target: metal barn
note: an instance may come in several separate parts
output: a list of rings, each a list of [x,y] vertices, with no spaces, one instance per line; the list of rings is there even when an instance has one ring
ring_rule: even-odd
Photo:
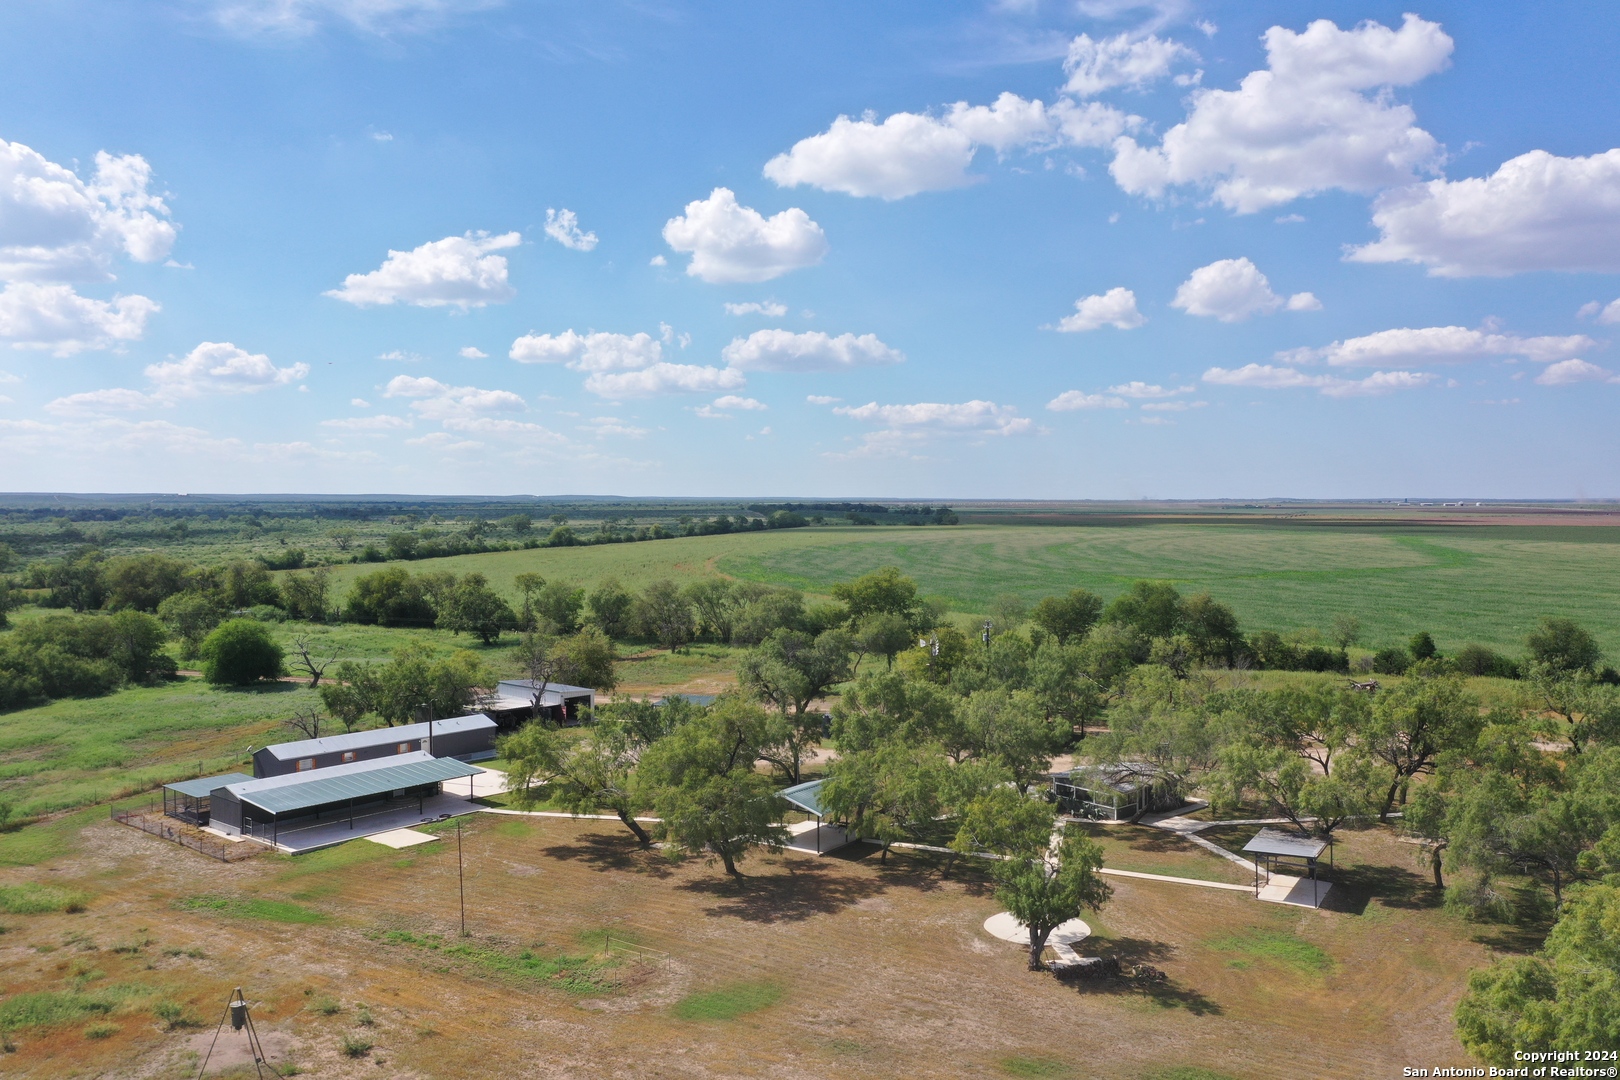
[[[262,778],[290,774],[423,751],[437,758],[453,758],[465,762],[491,759],[496,756],[494,741],[499,726],[488,715],[478,714],[387,728],[381,728],[265,746],[253,753],[255,777]]]

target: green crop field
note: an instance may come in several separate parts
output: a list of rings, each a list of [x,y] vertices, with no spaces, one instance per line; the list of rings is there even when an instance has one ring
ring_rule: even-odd
[[[1170,578],[1187,591],[1208,590],[1235,609],[1247,630],[1326,629],[1340,612],[1361,618],[1369,644],[1394,643],[1427,628],[1445,651],[1473,641],[1516,653],[1539,615],[1568,615],[1590,628],[1613,659],[1620,654],[1620,530],[1607,527],[1487,526],[1150,524],[1128,527],[967,526],[919,529],[823,528],[703,537],[601,547],[544,549],[467,556],[408,564],[412,570],[480,571],[498,588],[514,591],[514,575],[526,571],[587,584],[615,576],[632,589],[664,576],[680,581],[715,573],[824,593],[829,585],[886,564],[896,565],[960,613],[981,614],[1003,592],[1034,599],[1081,585],[1111,598],[1136,578]],[[337,591],[371,567],[350,565],[334,570]]]

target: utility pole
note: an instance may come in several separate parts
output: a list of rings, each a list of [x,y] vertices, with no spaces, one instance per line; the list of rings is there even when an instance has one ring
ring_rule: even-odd
[[[457,824],[458,874],[458,883],[460,892],[461,937],[467,936],[465,914],[465,895],[462,844],[462,831],[461,822],[458,817]]]
[[[986,648],[989,648],[991,641],[992,623],[990,620],[986,620],[983,625],[982,632],[982,641]]]

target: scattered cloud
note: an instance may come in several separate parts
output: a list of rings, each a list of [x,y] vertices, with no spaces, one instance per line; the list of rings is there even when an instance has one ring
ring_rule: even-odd
[[[1198,57],[1194,51],[1178,43],[1149,34],[1144,38],[1123,33],[1096,41],[1082,33],[1071,41],[1063,66],[1068,78],[1064,91],[1079,97],[1089,97],[1117,88],[1139,89],[1168,76],[1173,65],[1179,60],[1197,61]]]
[[[203,429],[181,426],[165,420],[132,420],[116,417],[99,416],[76,419],[71,418],[55,424],[32,420],[0,421],[0,450],[16,455],[49,455],[53,457],[104,461],[110,456],[147,458],[160,461],[206,456],[215,459],[236,459],[242,455],[243,443],[235,438],[218,438]]]
[[[1353,366],[1372,367],[1392,363],[1460,363],[1491,356],[1518,356],[1541,362],[1565,358],[1594,347],[1597,343],[1585,335],[1524,337],[1454,326],[1419,328],[1397,328],[1332,343],[1324,347],[1289,350],[1278,354],[1277,359],[1293,364],[1322,362],[1332,366]]]
[[[395,349],[380,353],[377,358],[382,361],[412,363],[422,362],[427,359],[422,354]]]
[[[154,396],[167,399],[198,396],[211,393],[250,393],[303,380],[310,372],[310,366],[302,362],[277,368],[265,354],[252,354],[229,342],[202,342],[181,359],[147,366],[143,374],[155,384]]]
[[[1332,189],[1366,193],[1413,182],[1415,173],[1436,168],[1444,151],[1429,133],[1416,126],[1413,109],[1392,99],[1391,89],[1415,83],[1447,67],[1454,42],[1438,25],[1408,13],[1398,31],[1369,20],[1347,31],[1322,18],[1300,33],[1275,25],[1264,34],[1268,68],[1245,75],[1237,90],[1199,89],[1192,94],[1187,119],[1168,130],[1159,146],[1141,146],[1128,135],[1117,139],[1110,171],[1122,190],[1158,198],[1174,186],[1193,185],[1209,188],[1215,200],[1238,214],[1252,213]]]
[[[808,395],[806,399],[807,403],[819,406],[823,406],[837,403],[843,400],[841,397],[822,395]]]
[[[559,211],[548,208],[546,214],[545,234],[568,249],[585,252],[591,251],[599,243],[595,232],[585,232],[580,229],[575,212],[565,209]]]
[[[1319,310],[1321,305],[1311,292],[1297,293],[1286,299],[1273,292],[1266,276],[1246,257],[1235,259],[1224,259],[1196,269],[1178,289],[1171,306],[1196,316],[1214,317],[1223,322],[1239,322],[1257,314],[1270,314],[1285,307],[1294,311]]]
[[[737,370],[800,373],[841,371],[864,367],[898,364],[904,361],[904,354],[882,342],[873,334],[857,335],[846,333],[834,337],[819,331],[796,333],[779,329],[756,331],[746,339],[736,338],[722,350],[722,359]]]
[[[740,316],[750,314],[757,314],[773,318],[779,318],[787,314],[787,306],[773,300],[763,302],[725,303],[724,308],[727,313],[734,316]]]
[[[708,198],[688,203],[683,214],[667,221],[661,235],[674,251],[692,254],[686,273],[710,283],[755,283],[774,279],[793,270],[818,264],[829,249],[823,229],[800,208],[791,208],[766,218],[754,209],[739,205],[732,190],[717,186]]]
[[[1062,393],[1047,403],[1046,408],[1052,411],[1074,411],[1106,408],[1111,409],[1129,409],[1129,403],[1120,397],[1097,393],[1090,394],[1077,390],[1070,390]]]
[[[507,259],[491,253],[520,245],[521,236],[516,231],[494,236],[482,231],[426,243],[408,252],[391,250],[380,268],[365,274],[348,274],[341,288],[326,291],[325,295],[359,306],[405,303],[423,307],[457,306],[463,310],[511,300],[517,293],[509,283]]]
[[[510,391],[483,389],[471,386],[454,387],[431,378],[400,375],[390,380],[385,389],[384,397],[413,399],[410,407],[426,418],[443,421],[466,420],[495,413],[524,411],[526,406],[522,397]]]
[[[724,409],[750,411],[759,411],[766,410],[768,406],[754,398],[726,395],[717,399],[712,403],[715,408]]]
[[[1104,293],[1082,297],[1075,302],[1075,313],[1062,318],[1053,328],[1061,332],[1086,332],[1109,326],[1124,330],[1139,327],[1147,321],[1138,311],[1134,291],[1121,287],[1114,287]]]
[[[835,408],[833,412],[861,421],[879,423],[893,429],[914,429],[947,432],[967,432],[1005,436],[1029,434],[1034,431],[1033,421],[1017,415],[1017,408],[982,400],[973,400],[958,404],[928,403],[881,405],[875,402],[853,407],[843,406]]]
[[[413,427],[412,421],[404,417],[382,414],[373,416],[330,419],[321,421],[321,426],[348,431],[375,433]]]
[[[649,429],[630,425],[616,417],[594,417],[581,427],[599,438],[626,438],[639,439],[649,434]]]
[[[336,23],[364,32],[382,36],[431,30],[456,17],[501,6],[503,0],[207,0],[217,23],[229,32],[245,36],[306,36],[329,24]]]
[[[351,406],[361,408],[370,408],[371,404],[364,399],[356,397],[357,398],[352,398],[350,402]]]
[[[1534,380],[1537,384],[1549,386],[1561,386],[1587,382],[1620,382],[1620,378],[1603,368],[1580,359],[1573,358],[1551,364]]]
[[[1140,381],[1133,381],[1129,383],[1109,387],[1107,393],[1135,399],[1163,399],[1195,392],[1195,387],[1191,385],[1167,388],[1156,384],[1150,384]]]
[[[161,196],[150,193],[151,167],[139,154],[118,156],[97,152],[95,176],[87,183],[70,169],[50,161],[24,144],[0,140],[0,280],[19,282],[111,281],[110,265],[119,255],[144,263],[161,261],[168,256],[178,231]]]
[[[1379,240],[1351,250],[1346,257],[1359,262],[1408,262],[1427,266],[1431,275],[1446,277],[1503,276],[1537,270],[1614,273],[1620,270],[1620,148],[1587,157],[1560,157],[1538,149],[1508,160],[1489,177],[1433,181],[1383,193],[1375,203],[1372,220],[1381,233]]]
[[[161,399],[135,390],[123,388],[110,388],[72,394],[50,401],[44,407],[45,411],[58,415],[102,415],[111,413],[142,410],[161,403]]]
[[[1380,395],[1398,390],[1420,388],[1432,384],[1438,377],[1430,373],[1402,371],[1378,371],[1360,380],[1345,379],[1337,376],[1308,374],[1293,368],[1252,363],[1235,370],[1212,367],[1203,374],[1203,381],[1210,384],[1265,389],[1290,389],[1313,388],[1327,396],[1342,397]]]
[[[462,358],[471,360],[488,358],[488,354],[474,346],[465,346],[458,351],[458,355]]]
[[[643,369],[663,359],[663,343],[644,332],[628,335],[604,332],[577,333],[570,329],[558,334],[530,334],[517,338],[509,350],[509,358],[522,363],[562,363],[571,370],[594,373]]]
[[[804,184],[848,195],[896,200],[923,192],[965,187],[984,179],[968,172],[978,148],[987,147],[1000,155],[1016,148],[1043,149],[1059,145],[1106,146],[1142,121],[1098,102],[1077,103],[1063,98],[1051,106],[1004,91],[989,107],[957,102],[938,115],[897,111],[881,122],[870,112],[857,119],[841,114],[826,131],[803,139],[766,163],[763,174],[781,188]]]
[[[1140,410],[1154,412],[1182,412],[1207,407],[1208,401],[1197,400],[1199,401],[1166,401],[1148,402],[1141,405]]]
[[[652,257],[649,261],[649,266],[660,267],[664,267],[668,265],[667,260],[663,255],[659,254]]]
[[[142,337],[147,319],[161,309],[157,303],[140,295],[115,296],[110,302],[80,296],[71,285],[12,282],[0,292],[0,339],[15,348],[47,350],[62,358],[84,351],[109,349]]]
[[[739,389],[747,383],[744,374],[736,369],[660,362],[638,370],[615,373],[596,373],[585,379],[584,388],[588,391],[608,399],[637,398],[669,393],[695,393]]]

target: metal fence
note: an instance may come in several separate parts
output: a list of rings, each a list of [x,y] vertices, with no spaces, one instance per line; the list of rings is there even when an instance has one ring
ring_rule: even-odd
[[[665,953],[629,942],[623,939],[616,939],[609,935],[605,939],[605,951],[610,953],[615,950],[629,953],[644,961],[649,961],[659,964],[667,970],[670,966],[671,960],[669,954]]]
[[[164,815],[154,803],[146,809],[111,810],[113,820],[224,862],[240,861],[256,854],[263,848],[254,844],[238,844],[197,835],[184,825]]]

